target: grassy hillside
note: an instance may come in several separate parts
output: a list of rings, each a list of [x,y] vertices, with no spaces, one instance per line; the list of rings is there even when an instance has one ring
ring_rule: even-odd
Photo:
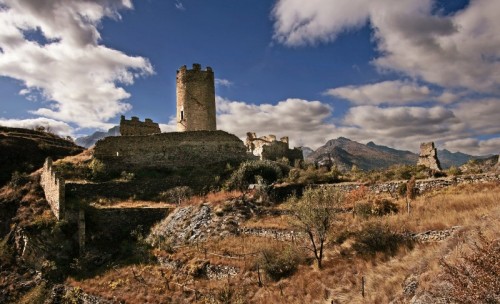
[[[100,275],[83,278],[68,278],[67,284],[104,299],[112,299],[132,303],[146,302],[159,303],[332,303],[387,303],[393,300],[408,302],[411,298],[424,299],[433,302],[442,298],[453,299],[453,291],[446,282],[446,269],[442,266],[443,257],[451,266],[461,261],[461,250],[474,250],[474,243],[480,244],[479,230],[488,240],[494,240],[500,224],[500,189],[497,184],[455,186],[417,198],[411,202],[411,213],[406,213],[406,200],[394,200],[399,212],[380,216],[347,213],[339,215],[326,243],[323,269],[317,269],[312,261],[310,252],[303,247],[308,244],[307,238],[288,239],[278,232],[293,230],[286,205],[273,208],[274,212],[261,212],[260,216],[241,221],[240,227],[271,231],[266,235],[239,234],[222,237],[213,236],[203,241],[174,246],[156,245],[152,253],[157,259],[153,262],[119,266],[103,271]],[[198,208],[205,210],[207,205],[214,213],[210,215],[223,221],[226,216],[237,217],[237,200],[231,199],[219,198],[208,202]],[[414,241],[399,241],[401,235],[414,235]],[[496,259],[500,258],[500,252],[494,248],[488,253]],[[368,196],[361,200],[367,202],[376,198]],[[433,234],[427,231],[435,231],[436,238],[426,237]],[[363,279],[365,283],[363,298],[361,291]],[[492,290],[493,295],[500,296],[499,290]],[[186,218],[188,222],[185,227],[193,227]],[[183,229],[178,229],[178,233],[184,233]]]
[[[0,175],[0,187],[9,181],[13,172],[31,172],[41,167],[46,157],[50,156],[55,159],[77,154],[83,151],[83,148],[76,145],[73,142],[47,132],[24,129],[4,127],[0,126],[0,162],[1,166]]]

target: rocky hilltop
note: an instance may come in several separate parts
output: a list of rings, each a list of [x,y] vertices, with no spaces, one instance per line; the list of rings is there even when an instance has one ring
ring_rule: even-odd
[[[48,156],[57,159],[71,155],[75,155],[82,152],[83,148],[68,140],[47,132],[18,128],[0,127],[0,161],[2,168],[0,171],[0,187],[11,179],[12,173],[16,171],[21,172],[31,172],[41,167]]]

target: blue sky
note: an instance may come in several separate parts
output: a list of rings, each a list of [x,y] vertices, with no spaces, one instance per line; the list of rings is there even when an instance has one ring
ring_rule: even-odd
[[[421,141],[435,141],[438,147],[475,154],[497,154],[500,150],[500,50],[500,19],[495,15],[500,9],[498,0],[450,1],[416,0],[280,0],[276,1],[228,0],[50,0],[44,1],[0,0],[0,125],[27,127],[46,125],[62,135],[79,136],[117,124],[121,115],[150,118],[162,124],[163,131],[174,131],[175,101],[175,72],[180,66],[195,63],[213,67],[217,80],[218,127],[243,137],[247,131],[290,137],[292,145],[305,145],[316,148],[327,140],[343,136],[365,143],[370,141],[416,152]]]

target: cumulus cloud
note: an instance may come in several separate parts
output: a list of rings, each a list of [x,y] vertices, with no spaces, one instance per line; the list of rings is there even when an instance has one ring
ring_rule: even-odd
[[[348,100],[355,104],[370,105],[388,104],[397,105],[401,105],[429,100],[431,97],[431,90],[426,86],[422,86],[412,82],[396,80],[394,81],[386,81],[372,84],[356,86],[347,86],[330,89],[325,92],[326,95],[337,97]]]
[[[286,136],[290,137],[291,146],[312,146],[316,147],[323,144],[329,139],[335,137],[335,126],[327,121],[331,116],[333,109],[331,106],[317,101],[310,101],[299,99],[289,99],[281,101],[276,104],[263,104],[259,105],[251,104],[239,101],[232,101],[219,97],[216,98],[217,108],[217,125],[218,129],[225,130],[235,134],[241,138],[246,137],[246,132],[256,132],[258,136],[273,134],[279,137]]]
[[[39,117],[41,118],[27,119],[12,119],[0,118],[0,125],[8,127],[17,128],[34,129],[41,126],[53,133],[63,136],[74,136],[72,127],[66,123],[58,121],[51,119],[45,118]]]
[[[274,7],[272,14],[274,19],[274,38],[285,45],[296,46],[332,41],[342,32],[358,28],[369,22],[374,32],[374,38],[380,55],[372,62],[382,70],[390,70],[403,73],[443,87],[460,88],[483,92],[499,92],[500,84],[500,37],[497,33],[500,23],[497,13],[500,9],[500,2],[496,0],[472,0],[466,8],[449,16],[442,15],[433,12],[435,2],[431,0],[381,0],[377,1],[365,0],[312,0],[307,2],[298,0],[279,0]]]
[[[351,107],[343,119],[333,123],[333,109],[330,105],[317,101],[311,101],[300,99],[289,99],[273,104],[263,104],[259,105],[251,104],[241,101],[233,101],[217,96],[216,100],[217,104],[217,128],[235,134],[244,140],[247,132],[256,132],[258,136],[272,134],[278,137],[289,136],[292,146],[308,146],[315,149],[324,144],[329,140],[343,136],[362,143],[373,141],[378,144],[386,145],[391,147],[418,152],[419,144],[423,142],[434,141],[439,149],[447,148],[453,151],[460,151],[476,155],[492,153],[500,148],[499,141],[493,139],[486,141],[477,140],[470,142],[474,137],[484,133],[485,129],[498,127],[492,118],[496,113],[492,103],[486,101],[476,110],[480,112],[492,111],[491,115],[485,117],[485,121],[471,121],[463,114],[469,112],[467,107],[461,105],[450,108],[442,106],[427,107],[413,106],[385,107],[368,105]],[[175,122],[170,122],[171,129],[175,128]]]
[[[500,154],[499,146],[500,148],[500,137],[496,137],[491,139],[481,140],[474,138],[469,138],[459,139],[451,141],[445,142],[443,147],[451,151],[458,151],[475,155]]]
[[[44,101],[43,106],[31,113],[41,116],[75,124],[80,127],[105,128],[109,127],[106,121],[130,109],[131,105],[123,101],[131,95],[122,86],[132,84],[137,77],[152,74],[153,68],[147,59],[128,55],[100,44],[99,23],[104,17],[120,19],[119,9],[132,9],[131,0],[54,0],[40,1],[18,0],[0,0],[0,29],[0,75],[20,80],[25,87],[20,93],[28,98],[41,97]],[[40,39],[29,39],[29,32],[36,32],[40,34]]]
[[[500,125],[499,121],[500,105],[500,98],[488,98],[490,99],[469,100],[456,105],[453,110],[457,117],[466,124],[469,131],[478,134],[500,134]]]

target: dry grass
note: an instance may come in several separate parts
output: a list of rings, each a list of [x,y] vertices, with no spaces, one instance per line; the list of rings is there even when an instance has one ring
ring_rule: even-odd
[[[224,303],[223,299],[232,294],[232,301],[245,300],[240,303],[332,303],[387,303],[394,299],[404,302],[409,300],[403,296],[403,284],[410,275],[416,275],[419,291],[432,291],[443,270],[438,261],[443,257],[453,260],[458,256],[464,243],[476,241],[473,231],[478,227],[488,237],[496,237],[500,227],[500,188],[498,184],[466,185],[445,189],[417,198],[411,202],[412,212],[406,215],[406,202],[402,200],[396,202],[400,208],[400,213],[380,217],[372,216],[367,219],[359,217],[352,218],[352,214],[343,214],[344,219],[333,228],[339,233],[345,230],[355,232],[369,222],[380,223],[397,232],[409,231],[420,232],[435,229],[445,229],[458,225],[464,227],[443,242],[415,244],[414,248],[402,247],[393,255],[379,254],[369,258],[360,256],[350,249],[351,238],[340,245],[331,241],[327,245],[322,271],[306,263],[299,266],[296,273],[290,277],[275,282],[262,275],[263,286],[259,288],[256,267],[259,251],[271,247],[278,252],[290,244],[267,238],[249,236],[229,237],[211,240],[197,246],[179,248],[172,254],[156,251],[156,255],[164,255],[189,265],[199,260],[207,260],[212,264],[233,266],[240,270],[239,274],[228,279],[214,280],[195,278],[182,271],[173,272],[160,265],[136,265],[110,270],[99,276],[81,281],[69,280],[70,284],[81,287],[84,291],[128,303]],[[284,228],[289,224],[285,216],[273,216],[247,222],[244,226],[255,227]],[[218,193],[208,197],[197,198],[192,202],[207,201],[223,201],[237,197],[239,193]],[[201,295],[196,295],[190,290],[183,291],[175,282],[199,291]],[[361,277],[365,278],[365,299],[361,295]],[[223,257],[225,255],[233,257],[255,252],[244,259]],[[223,256],[204,254],[205,250],[209,253],[216,253]]]
[[[222,203],[229,200],[241,197],[244,194],[240,191],[235,190],[233,191],[228,191],[210,192],[203,196],[193,196],[187,200],[183,201],[180,206],[199,205],[208,202],[215,204]]]

